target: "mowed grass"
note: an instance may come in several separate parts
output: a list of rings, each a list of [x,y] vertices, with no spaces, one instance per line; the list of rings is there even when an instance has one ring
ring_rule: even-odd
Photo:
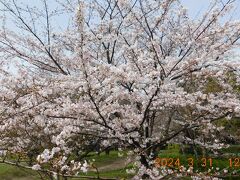
[[[129,179],[133,176],[126,173],[126,168],[119,168],[117,167],[117,163],[125,160],[127,156],[127,151],[121,152],[122,156],[120,157],[118,151],[111,151],[108,156],[104,153],[102,153],[98,155],[95,153],[90,153],[90,156],[86,158],[87,161],[91,161],[97,168],[101,168],[102,169],[99,173],[100,177],[113,178],[119,177],[127,179]],[[38,173],[32,170],[21,168],[15,166],[4,164],[0,164],[0,180],[39,180],[41,179]],[[97,177],[98,175],[95,171],[90,171],[86,173],[81,173],[78,175],[82,176],[86,176]],[[76,180],[80,180],[84,178],[72,178],[72,179]],[[112,169],[112,166],[115,166],[116,169]],[[111,170],[108,170],[108,167],[111,167]],[[45,179],[47,179],[46,176]]]
[[[0,164],[0,180],[39,180],[41,179],[39,175],[35,171],[29,170],[27,170],[13,166],[4,164]],[[121,177],[122,178],[129,179],[133,176],[128,174],[127,175],[125,167],[122,169],[118,169],[109,171],[101,172],[99,174],[100,177],[111,178]],[[93,177],[97,177],[97,173],[95,172],[91,172],[91,171],[87,173],[80,173],[80,176],[86,176]],[[82,178],[67,178],[69,179],[80,180],[84,178]],[[47,179],[46,176],[45,178]]]
[[[3,180],[39,180],[40,178],[36,172],[31,170],[28,170],[14,166],[5,164],[0,164],[0,179]]]
[[[120,152],[116,151],[110,151],[110,153],[108,155],[104,153],[100,153],[99,156],[96,152],[95,154],[94,152],[89,154],[89,155],[90,156],[85,159],[92,162],[94,162],[94,164],[98,167],[108,165],[114,163],[114,162],[124,158],[126,158],[127,154],[126,150],[125,152],[124,150],[121,154],[121,158],[119,155]]]
[[[203,164],[202,158],[206,158],[200,155],[197,157],[192,154],[185,154],[181,153],[178,145],[168,146],[165,150],[160,150],[158,156],[161,159],[167,158],[165,159],[173,158],[173,164],[177,165],[176,160],[179,159],[179,163],[187,168],[189,167],[189,163],[188,158],[192,158],[194,162],[194,170],[202,171],[205,172],[212,168],[214,169],[219,168],[218,172],[223,172],[224,169],[227,169],[230,174],[234,171],[239,177],[233,177],[230,175],[224,179],[234,180],[240,179],[240,166],[230,167],[229,164],[229,157],[223,158],[224,157],[219,158],[211,157],[211,154],[207,157],[212,159],[212,163],[210,166],[210,162],[207,158],[207,162],[206,166],[201,165]],[[102,153],[98,156],[95,152],[89,154],[91,155],[85,159],[89,161],[92,161],[95,166],[99,169],[99,176],[109,178],[119,178],[130,179],[133,175],[126,174],[126,169],[132,167],[132,164],[126,165],[123,163],[127,157],[127,151],[121,152],[122,156],[120,158],[117,151],[111,151],[109,155]],[[9,165],[4,164],[0,164],[0,180],[39,180],[40,176],[34,171],[21,168]],[[240,160],[240,150],[239,152],[240,147],[239,145],[235,145],[221,151],[225,154],[232,155],[232,157],[238,157]],[[82,173],[79,175],[88,176],[92,176],[97,177],[96,171],[92,170],[87,173]],[[81,178],[75,178],[73,179],[81,180]]]
[[[126,160],[127,156],[127,151],[120,152],[116,151],[111,151],[108,156],[104,153],[102,153],[98,155],[96,153],[92,153],[91,152],[90,157],[86,158],[86,160],[93,162],[94,166],[97,166],[95,167],[99,168],[99,175],[100,177],[113,178],[119,177],[127,179],[132,178],[130,177],[134,176],[126,173],[126,169],[131,167],[131,165],[125,165],[124,161]],[[97,173],[94,171],[90,171],[87,173],[80,173],[80,175],[91,176],[97,177]],[[121,156],[118,155],[121,154]]]

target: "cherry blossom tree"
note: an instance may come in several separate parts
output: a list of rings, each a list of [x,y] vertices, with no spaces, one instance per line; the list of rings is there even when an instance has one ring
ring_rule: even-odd
[[[26,4],[13,1],[0,0],[4,14],[1,18],[2,27],[0,33],[0,62],[5,64],[1,70],[0,112],[1,116],[0,127],[0,143],[2,158],[2,162],[21,166],[30,167],[49,176],[74,176],[81,171],[85,172],[90,168],[90,164],[83,160],[89,152],[88,146],[97,142],[102,150],[109,147],[114,147],[131,149],[137,156],[135,160],[136,170],[136,179],[143,178],[161,178],[169,174],[182,174],[181,170],[157,169],[154,165],[154,161],[158,154],[158,150],[168,143],[190,143],[215,150],[225,146],[220,137],[222,128],[215,125],[214,122],[223,118],[240,117],[240,104],[239,95],[227,80],[226,74],[230,72],[234,74],[239,85],[239,65],[238,58],[235,54],[240,36],[240,23],[236,21],[226,20],[231,11],[234,4],[234,0],[212,2],[207,12],[197,19],[192,19],[178,0],[103,0],[71,1],[57,0],[55,10],[49,5],[50,1],[42,0],[43,8],[32,7]],[[69,18],[68,27],[59,30],[54,23],[55,18],[63,13]],[[219,91],[210,92],[205,90],[210,77],[214,78],[219,87]],[[8,72],[5,67],[13,64],[17,67],[18,73]],[[29,160],[29,166],[20,163],[26,156]],[[13,161],[7,158],[12,155],[18,158]],[[197,132],[194,136],[189,133],[193,130]]]

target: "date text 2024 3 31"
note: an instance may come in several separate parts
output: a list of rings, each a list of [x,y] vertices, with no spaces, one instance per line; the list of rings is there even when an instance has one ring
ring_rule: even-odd
[[[159,168],[162,167],[166,167],[179,168],[184,164],[181,164],[180,158],[159,158],[159,157],[155,159],[154,164],[155,162],[155,167]],[[188,158],[187,159],[187,166],[192,167],[193,167],[197,164],[198,164],[203,167],[212,167],[213,165],[213,160],[212,158],[208,158],[204,157],[199,159],[195,159],[191,157],[190,157]]]
[[[197,159],[196,159],[192,157],[188,157],[185,162],[187,162],[182,164],[182,163],[180,160],[180,158],[161,158],[159,157],[155,159],[154,163],[156,168],[164,167],[179,168],[183,165],[187,165],[189,167],[193,167],[197,165],[197,166],[206,167],[213,167],[213,163],[214,159],[210,157],[204,157]],[[240,168],[240,157],[233,157],[228,159],[228,163],[227,166],[231,168]]]

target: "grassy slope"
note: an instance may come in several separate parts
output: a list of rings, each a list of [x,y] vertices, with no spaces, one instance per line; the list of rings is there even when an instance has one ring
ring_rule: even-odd
[[[126,158],[126,154],[122,157],[118,157],[118,152],[113,151],[108,155],[102,154],[98,155],[94,154],[86,160],[90,160],[95,159],[94,164],[101,170],[100,177],[119,177],[128,179],[132,176],[126,174],[125,164],[123,163]],[[36,180],[40,179],[37,173],[33,171],[29,170],[20,169],[16,167],[10,166],[11,165],[0,164],[0,180]],[[158,153],[160,158],[179,158],[181,163],[187,167],[187,157],[193,157],[196,162],[197,160],[194,156],[189,154],[185,155],[179,153],[179,146],[174,146],[169,148],[166,150],[162,150]],[[240,167],[229,168],[229,162],[228,158],[220,158],[216,159],[213,159],[213,167],[219,167],[221,170],[225,168],[230,170],[228,171],[236,170],[240,175]],[[235,157],[240,157],[239,150],[240,146],[233,146],[228,149],[223,150],[224,153],[233,153]],[[194,168],[200,170],[206,171],[210,167],[203,168],[200,164],[194,163],[195,164]],[[85,174],[81,174],[88,176],[96,176],[96,172],[92,171]],[[240,179],[240,177],[236,178],[227,178],[230,179]],[[112,167],[109,170],[108,167]]]
[[[101,169],[100,176],[101,177],[119,177],[126,178],[130,179],[131,175],[126,174],[126,170],[125,166],[122,162],[126,159],[126,154],[125,152],[123,157],[119,157],[117,151],[113,151],[108,155],[107,155],[103,153],[99,155],[97,155],[93,153],[92,156],[88,157],[87,160],[90,160],[95,159],[94,165],[100,169]],[[30,170],[27,170],[13,166],[5,164],[0,164],[0,180],[40,180],[40,176],[35,172]],[[97,173],[93,171],[92,171],[85,174],[86,173],[82,173],[79,175],[88,176],[93,176],[97,177]],[[122,163],[120,166],[122,167],[118,167],[119,162]],[[111,167],[111,170],[108,169],[108,167]],[[74,180],[79,180],[75,178],[74,178]]]
[[[0,179],[3,180],[37,180],[41,178],[38,178],[38,174],[36,172],[29,170],[22,169],[14,166],[4,164],[0,164]]]

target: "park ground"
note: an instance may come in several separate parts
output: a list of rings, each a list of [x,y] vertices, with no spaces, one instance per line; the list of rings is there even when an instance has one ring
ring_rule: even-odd
[[[194,162],[194,170],[206,172],[210,169],[216,170],[216,167],[221,174],[227,171],[224,176],[221,176],[222,179],[235,180],[240,180],[240,162],[236,162],[240,159],[240,145],[233,145],[226,149],[223,149],[221,154],[217,156],[215,155],[208,154],[208,157],[203,157],[203,155],[199,155],[197,158],[191,151],[183,153],[178,145],[170,145],[165,149],[159,151],[159,159],[173,160],[173,166],[176,166],[179,162],[187,168],[191,160],[191,157]],[[121,152],[119,157],[119,151],[110,151],[109,155],[102,153],[99,155],[92,153],[88,160],[93,161],[94,166],[98,167],[99,175],[100,177],[109,178],[116,178],[122,180],[126,179],[130,179],[135,175],[126,173],[126,170],[132,168],[134,164],[130,161],[134,159],[134,155],[129,156],[127,151]],[[34,171],[21,168],[9,165],[4,164],[0,164],[0,180],[40,180],[40,176]],[[83,173],[80,175],[85,176],[97,177],[96,170],[92,169],[87,173]],[[206,158],[206,166],[203,166],[203,159],[201,158]],[[190,176],[180,179],[191,179]],[[80,180],[84,178],[74,178],[74,180]],[[230,159],[231,159],[232,163],[230,166]],[[211,163],[209,159],[209,158],[211,158]],[[239,158],[236,160],[234,159]]]

